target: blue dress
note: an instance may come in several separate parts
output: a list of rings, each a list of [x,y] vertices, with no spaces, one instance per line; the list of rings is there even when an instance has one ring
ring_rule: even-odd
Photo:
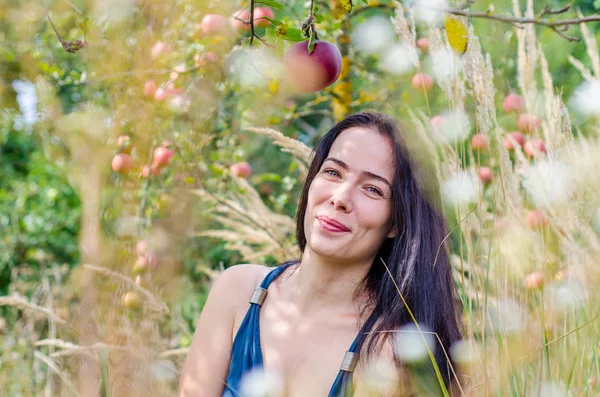
[[[250,307],[235,337],[232,348],[229,373],[227,377],[225,390],[222,397],[240,397],[240,387],[242,378],[249,370],[262,367],[263,359],[260,342],[259,313],[260,308],[266,297],[267,290],[272,281],[294,262],[288,262],[270,271],[255,292],[250,301]],[[342,361],[340,370],[327,397],[352,397],[353,391],[352,372],[358,360],[357,352],[364,341],[366,333],[370,330],[374,322],[372,318],[369,318],[359,332]]]

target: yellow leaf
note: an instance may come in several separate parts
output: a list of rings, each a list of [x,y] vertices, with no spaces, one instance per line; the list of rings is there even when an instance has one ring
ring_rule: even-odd
[[[444,24],[446,31],[449,43],[452,48],[457,54],[462,55],[466,52],[468,44],[468,29],[466,25],[461,21],[449,15],[445,15],[444,20]]]
[[[275,79],[271,79],[273,80],[269,80],[268,85],[269,91],[272,93],[276,93],[278,90],[278,81]]]
[[[347,12],[351,12],[352,8],[352,0],[338,0],[340,4],[346,11]]]

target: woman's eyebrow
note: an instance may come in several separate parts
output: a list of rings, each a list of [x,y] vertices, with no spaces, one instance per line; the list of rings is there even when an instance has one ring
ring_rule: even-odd
[[[364,171],[364,169],[361,173],[361,175],[375,179],[376,179],[388,185],[391,190],[391,184],[388,180],[381,176],[376,174],[369,171]],[[327,161],[331,161],[335,163],[346,170],[348,170],[349,166],[344,162],[343,161],[333,157],[329,157],[324,160],[325,163]]]

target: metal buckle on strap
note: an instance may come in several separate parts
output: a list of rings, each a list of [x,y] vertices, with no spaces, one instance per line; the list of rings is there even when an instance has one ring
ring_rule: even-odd
[[[267,289],[261,287],[257,287],[254,291],[254,292],[249,302],[252,303],[257,304],[261,307],[267,295]]]
[[[347,351],[345,354],[344,358],[341,365],[341,370],[344,371],[349,372],[353,372],[357,364],[359,355],[358,354],[353,352]]]

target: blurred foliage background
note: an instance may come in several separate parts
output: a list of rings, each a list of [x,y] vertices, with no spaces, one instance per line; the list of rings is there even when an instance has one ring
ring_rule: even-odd
[[[0,295],[14,298],[0,307],[2,389],[10,395],[64,395],[98,389],[104,395],[173,395],[181,364],[211,282],[221,269],[250,260],[271,265],[296,256],[291,226],[306,164],[303,150],[312,147],[334,122],[348,113],[370,108],[395,116],[414,129],[428,131],[431,118],[453,108],[446,92],[437,86],[425,92],[412,84],[415,66],[393,73],[385,67],[385,51],[369,51],[377,46],[377,34],[358,27],[371,18],[394,19],[400,6],[410,15],[411,2],[356,1],[352,13],[343,10],[344,1],[316,1],[316,24],[321,39],[335,43],[342,51],[344,67],[337,83],[316,93],[298,94],[291,90],[281,69],[284,52],[299,38],[281,29],[299,29],[307,16],[310,2],[263,2],[257,6],[271,6],[275,23],[255,31],[270,47],[255,39],[250,52],[250,32],[228,30],[210,34],[202,21],[206,14],[232,15],[235,10],[248,9],[249,2],[186,0],[167,2],[151,0],[56,0],[40,2],[0,0]],[[493,100],[499,110],[506,95],[521,93],[518,30],[524,30],[500,21],[472,18],[468,22],[493,66]],[[582,69],[594,70],[594,60],[585,41],[569,42],[548,28],[530,27],[537,37],[533,47],[544,52],[555,94],[567,103],[585,79],[569,57],[579,61]],[[478,262],[488,246],[477,245],[504,212],[494,207],[498,189],[486,187],[478,198],[491,217],[480,217],[472,225],[460,224],[466,214],[448,205],[448,219],[452,252],[467,262]],[[566,359],[547,373],[567,372],[562,379],[578,396],[598,393],[597,327],[577,346],[590,348],[584,367]],[[451,145],[456,157],[440,155],[443,164],[476,170],[482,162],[489,162],[495,170],[503,167],[495,154],[471,152],[470,138]],[[470,336],[486,339],[476,310],[486,305],[469,295],[464,278],[470,274],[462,269],[458,279]],[[570,109],[573,137],[595,140],[598,119]],[[515,115],[498,110],[494,127],[484,131],[493,148],[500,127],[504,132],[518,129]],[[513,3],[506,0],[476,2],[470,9],[502,15],[513,14]],[[563,18],[595,14],[600,7],[598,0],[579,0]],[[460,106],[472,121],[467,135],[477,133],[478,95],[472,94]],[[433,75],[440,62],[413,44],[423,72]],[[506,393],[516,395],[531,386],[515,372]],[[127,154],[132,162],[130,172],[114,172],[114,155]],[[431,37],[433,26],[443,32],[442,22],[416,25],[416,37]],[[543,249],[552,253],[560,238],[556,230],[544,234]],[[156,149],[166,147],[171,158],[161,167],[155,167]],[[566,272],[567,266],[555,259],[546,277]],[[506,276],[505,293],[519,295],[516,279]],[[545,4],[559,9],[567,2],[555,0],[533,5],[537,13]],[[542,86],[546,77],[536,66],[532,84]],[[574,322],[580,325],[593,318],[594,306]],[[527,104],[530,112],[541,109],[543,101],[536,97]],[[73,53],[65,51],[57,35],[77,47]],[[518,300],[526,307],[541,298],[537,294]],[[153,364],[137,371],[118,371],[146,363],[150,357]],[[248,162],[249,175],[231,167]],[[597,22],[587,25],[593,37],[597,37]],[[470,233],[477,234],[477,244],[469,245]],[[476,286],[487,297],[487,282]],[[568,31],[581,38],[577,24]],[[86,347],[81,354],[69,341]],[[250,230],[261,231],[252,240]],[[533,201],[525,194],[526,208]],[[585,239],[573,232],[573,240]]]

